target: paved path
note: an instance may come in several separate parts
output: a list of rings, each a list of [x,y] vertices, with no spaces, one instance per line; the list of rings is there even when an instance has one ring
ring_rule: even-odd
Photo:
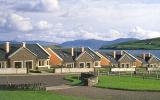
[[[92,87],[79,86],[79,87],[64,89],[60,89],[52,91],[59,94],[67,95],[76,96],[77,96],[89,98],[91,98],[91,100],[160,100],[160,92],[145,92],[129,91],[113,90],[108,89],[104,89]]]

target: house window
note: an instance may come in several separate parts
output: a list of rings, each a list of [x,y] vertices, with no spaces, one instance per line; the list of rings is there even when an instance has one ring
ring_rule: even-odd
[[[0,62],[0,68],[5,68],[5,62]]]
[[[44,61],[39,61],[39,66],[44,66]]]
[[[23,65],[22,62],[14,62],[15,68],[22,68]]]
[[[98,66],[99,65],[98,62],[95,62],[95,66]]]
[[[33,65],[33,62],[31,61],[27,61],[25,62],[26,68],[32,69]]]
[[[47,65],[49,65],[49,61],[47,61]]]
[[[121,64],[121,67],[124,68],[125,66],[125,64]]]
[[[85,67],[85,63],[84,62],[79,64],[80,68],[84,68]]]
[[[86,63],[86,67],[89,68],[91,67],[91,63]]]
[[[74,66],[74,64],[70,63],[71,64],[66,64],[66,67],[69,68],[73,68]]]
[[[126,68],[129,68],[129,64],[126,64]]]

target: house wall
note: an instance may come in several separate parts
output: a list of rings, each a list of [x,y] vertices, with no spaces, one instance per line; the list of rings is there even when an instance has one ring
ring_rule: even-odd
[[[117,63],[119,63],[119,67],[122,67],[122,64],[126,64],[124,65],[129,64],[129,67],[134,66],[134,62],[136,61],[133,61],[131,57],[127,55],[124,55],[126,56],[122,56],[124,57],[119,59],[121,60]]]
[[[49,61],[51,66],[53,66],[62,65],[62,61],[58,58],[56,54],[52,52],[48,47],[46,50],[51,56]]]
[[[79,59],[77,59],[76,63],[76,67],[80,68],[79,64],[82,62],[84,62],[86,66],[87,61],[88,63],[89,61],[91,63],[91,67],[94,67],[94,63],[93,59],[88,53],[84,53],[82,56],[81,55]]]
[[[148,62],[148,67],[156,67],[154,66],[159,67],[160,67],[160,63],[159,60],[154,57]]]
[[[133,63],[133,66],[140,67],[144,66],[143,65],[141,61],[137,60]]]
[[[38,61],[37,57],[30,52],[24,48],[23,47],[20,51],[15,54],[16,55],[11,56],[9,61],[10,65],[11,68],[15,68],[14,63],[14,61],[22,61],[23,62],[23,66],[25,66],[24,62],[27,60],[32,60],[33,62],[33,67],[36,68],[37,66]]]
[[[108,66],[112,63],[108,60],[105,59],[107,58],[102,57],[101,56],[101,61],[100,62],[101,66]]]

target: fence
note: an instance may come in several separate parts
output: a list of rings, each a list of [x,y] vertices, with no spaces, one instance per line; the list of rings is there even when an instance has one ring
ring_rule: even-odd
[[[75,73],[88,72],[94,72],[94,68],[55,68],[55,73]]]
[[[137,69],[133,68],[111,68],[111,71],[114,72],[124,72],[128,71],[129,72],[133,72]]]
[[[27,73],[27,69],[25,68],[1,68],[0,70],[0,74],[26,74]]]

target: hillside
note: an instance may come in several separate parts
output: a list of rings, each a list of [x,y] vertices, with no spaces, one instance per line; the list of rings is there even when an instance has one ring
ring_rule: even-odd
[[[106,44],[109,45],[117,43],[119,43],[131,41],[137,40],[138,39],[130,38],[121,38],[111,41],[107,41],[92,39],[84,40],[80,40],[68,41],[61,44],[60,45],[60,46],[67,47],[81,47],[81,46],[85,47],[89,47],[93,49],[98,49],[102,46]]]
[[[105,45],[100,48],[101,49],[141,49],[156,50],[160,50],[160,38],[154,38],[152,39],[140,40],[127,42],[114,44],[110,45]]]

